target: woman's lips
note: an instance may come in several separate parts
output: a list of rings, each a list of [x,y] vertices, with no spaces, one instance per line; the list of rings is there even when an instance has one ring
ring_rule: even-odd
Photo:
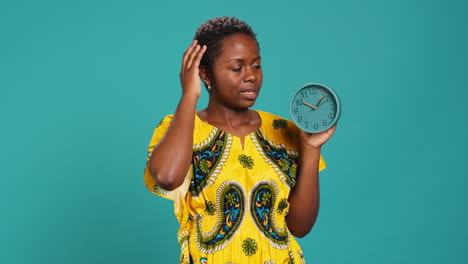
[[[252,90],[247,90],[239,92],[242,94],[240,95],[242,95],[248,99],[255,99],[257,96],[257,92]]]

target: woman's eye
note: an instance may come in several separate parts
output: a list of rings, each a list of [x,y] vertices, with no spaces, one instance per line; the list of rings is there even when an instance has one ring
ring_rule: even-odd
[[[233,68],[230,70],[237,72],[239,72],[243,69],[240,67],[238,68]]]
[[[260,65],[254,65],[253,68],[256,69],[260,69],[263,67]]]

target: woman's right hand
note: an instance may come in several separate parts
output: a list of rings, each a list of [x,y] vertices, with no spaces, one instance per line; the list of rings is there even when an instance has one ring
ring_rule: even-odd
[[[199,75],[199,67],[201,59],[207,48],[205,44],[202,48],[195,39],[185,52],[183,58],[181,70],[180,75],[180,79],[183,92],[184,95],[194,95],[198,98],[201,93],[201,81]]]
[[[206,50],[206,46],[201,47],[195,40],[188,48],[184,54],[180,76],[183,94],[172,120],[165,134],[155,147],[149,161],[148,166],[149,171],[155,182],[160,187],[166,190],[173,190],[182,184],[189,170],[193,153],[193,134],[196,111],[197,100],[201,93],[201,82],[199,74],[199,67],[201,59]]]

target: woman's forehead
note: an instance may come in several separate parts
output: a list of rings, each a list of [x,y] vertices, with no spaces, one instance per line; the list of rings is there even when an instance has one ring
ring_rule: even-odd
[[[254,38],[246,34],[241,33],[237,33],[232,35],[225,38],[222,42],[222,52],[219,58],[223,61],[240,60],[250,60],[259,58],[260,56],[258,48],[257,43]]]

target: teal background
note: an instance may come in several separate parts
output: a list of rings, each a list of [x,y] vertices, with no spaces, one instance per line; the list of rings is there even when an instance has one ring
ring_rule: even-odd
[[[467,2],[454,0],[434,1],[411,0],[375,1],[318,0],[314,1],[175,1],[22,1],[2,0],[0,4],[0,88],[1,137],[0,196],[0,263],[177,263],[179,251],[176,236],[178,225],[170,201],[158,198],[145,189],[143,179],[146,149],[155,126],[164,115],[173,113],[181,94],[178,77],[182,53],[190,43],[197,27],[207,19],[222,15],[235,15],[252,25],[261,44],[264,72],[263,90],[255,108],[287,117],[289,99],[297,88],[310,81],[328,84],[340,95],[343,111],[336,134],[322,149],[329,167],[321,174],[321,206],[319,218],[312,232],[300,241],[308,263],[467,263],[467,144],[467,83],[468,39]],[[203,108],[207,101],[206,92],[199,101],[199,108]]]

